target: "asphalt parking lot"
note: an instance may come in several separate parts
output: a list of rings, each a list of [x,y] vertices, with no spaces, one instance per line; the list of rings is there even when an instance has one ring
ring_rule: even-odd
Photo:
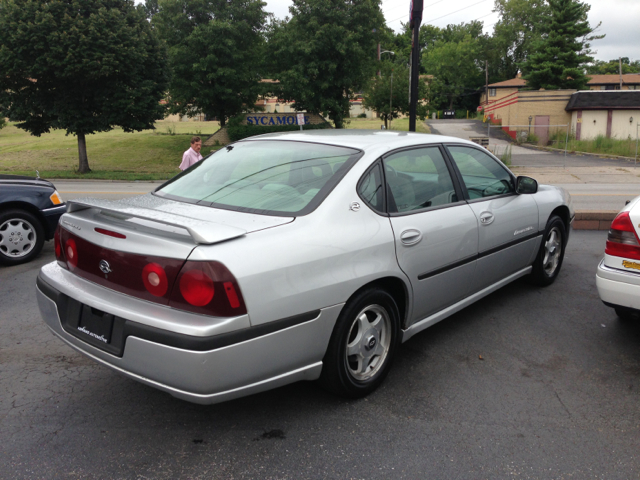
[[[327,394],[313,383],[301,383],[214,406],[192,405],[123,377],[77,354],[50,333],[40,318],[33,293],[38,268],[53,259],[52,241],[34,263],[10,268],[0,267],[0,416],[0,479],[119,478],[173,479],[177,478],[370,479],[408,478],[471,479],[529,478],[534,479],[628,479],[640,477],[640,323],[620,321],[598,298],[593,275],[604,250],[606,232],[573,231],[564,265],[557,282],[547,289],[536,289],[520,280],[416,336],[403,345],[384,386],[366,399],[349,401]]]

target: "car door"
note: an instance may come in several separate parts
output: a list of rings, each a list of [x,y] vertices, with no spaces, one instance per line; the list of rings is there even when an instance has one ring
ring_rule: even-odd
[[[496,160],[482,149],[464,145],[448,145],[447,149],[457,169],[470,206],[478,221],[479,240],[476,291],[486,287],[528,266],[532,261],[539,241],[538,222],[538,207],[532,195],[518,195],[515,191],[515,178],[500,161]]]
[[[399,265],[410,279],[414,295],[414,302],[410,324],[417,322],[467,296],[471,292],[476,262],[478,239],[477,220],[472,210],[462,197],[462,190],[445,158],[444,150],[437,145],[396,151],[383,158],[384,173],[387,195],[387,208],[395,239],[396,253]]]

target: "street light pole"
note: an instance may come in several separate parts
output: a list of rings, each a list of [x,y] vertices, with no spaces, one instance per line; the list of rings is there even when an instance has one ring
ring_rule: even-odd
[[[390,84],[390,102],[389,119],[389,123],[388,121],[389,127],[389,131],[391,128],[391,120],[392,104],[392,100],[393,80],[393,70],[391,71]]]

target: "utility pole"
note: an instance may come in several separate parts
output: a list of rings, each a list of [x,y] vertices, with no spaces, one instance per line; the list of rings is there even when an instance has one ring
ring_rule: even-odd
[[[622,90],[623,83],[622,74],[622,68],[621,57],[619,57],[619,66],[620,84],[620,90]]]
[[[419,56],[420,52],[419,43],[419,31],[422,18],[423,8],[423,0],[411,0],[410,23],[410,27],[413,31],[412,38],[412,42],[410,90],[411,93],[410,102],[409,131],[416,132],[416,119],[418,96],[419,68]]]
[[[488,90],[488,62],[489,61],[485,60],[485,97],[486,105],[488,106],[489,101]]]

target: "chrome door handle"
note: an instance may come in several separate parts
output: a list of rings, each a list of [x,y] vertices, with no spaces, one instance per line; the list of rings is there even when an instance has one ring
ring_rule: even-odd
[[[494,220],[494,215],[490,212],[482,212],[479,217],[481,225],[487,225],[491,224]]]
[[[419,230],[415,229],[408,229],[401,232],[400,239],[403,244],[408,246],[416,244],[420,242],[422,238],[422,234]]]

